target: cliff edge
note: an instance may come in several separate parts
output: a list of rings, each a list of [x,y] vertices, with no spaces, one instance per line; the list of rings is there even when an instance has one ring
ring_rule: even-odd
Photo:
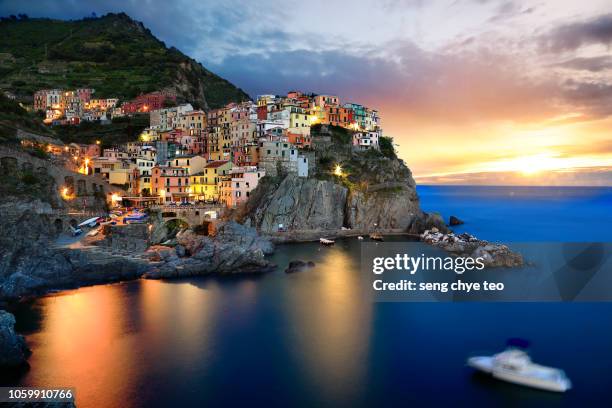
[[[308,178],[282,174],[276,177],[265,177],[244,206],[233,216],[240,221],[255,227],[263,234],[269,235],[277,241],[292,241],[315,240],[322,236],[364,235],[373,232],[418,234],[433,226],[446,231],[446,226],[439,216],[425,213],[421,210],[415,182],[409,169],[402,160],[397,158],[393,149],[382,150],[355,151],[350,142],[352,134],[344,129],[331,127],[317,129],[313,137],[313,146],[308,159],[314,162]]]

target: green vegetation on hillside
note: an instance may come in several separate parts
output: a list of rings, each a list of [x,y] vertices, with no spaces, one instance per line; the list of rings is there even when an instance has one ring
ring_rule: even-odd
[[[65,143],[81,143],[92,144],[100,140],[102,148],[105,148],[120,145],[129,142],[137,141],[139,136],[143,129],[149,125],[149,114],[138,114],[130,117],[115,118],[111,124],[103,125],[99,123],[87,122],[83,122],[76,126],[57,126],[53,128],[57,137]]]
[[[0,144],[7,143],[17,143],[16,130],[19,128],[43,134],[50,134],[49,130],[42,123],[42,118],[35,114],[29,112],[22,108],[19,104],[14,101],[9,99],[0,93]]]
[[[173,87],[177,92],[179,99],[191,102],[202,107],[206,104],[212,108],[223,106],[229,102],[249,99],[245,93],[227,81],[208,71],[203,66],[174,48],[167,48],[164,43],[153,36],[149,30],[123,13],[111,14],[98,18],[69,21],[45,19],[3,19],[0,23],[0,88],[14,92],[20,99],[30,97],[36,90],[44,88],[73,88],[90,87],[96,89],[95,97],[118,97],[124,100],[130,99],[141,93]]]
[[[314,125],[311,132],[313,139],[320,137],[329,137],[329,144],[319,144],[315,146],[317,161],[316,172],[314,176],[321,180],[330,180],[342,185],[353,191],[367,191],[372,186],[390,183],[410,177],[409,170],[404,166],[399,164],[392,137],[381,137],[379,141],[380,150],[371,149],[362,151],[354,151],[352,147],[352,137],[354,132],[346,128],[330,125],[326,126]],[[402,190],[402,186],[392,186],[382,188],[378,187],[376,191],[392,194]],[[338,164],[341,169],[342,175],[336,175],[334,171]]]
[[[384,136],[380,138],[379,142],[380,152],[386,157],[393,159],[397,159],[397,156],[393,142],[393,138],[391,137],[386,137]]]

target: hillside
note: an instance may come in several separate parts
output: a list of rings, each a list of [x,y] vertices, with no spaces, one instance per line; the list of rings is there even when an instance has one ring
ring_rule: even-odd
[[[140,93],[158,90],[163,88],[175,90],[180,101],[188,101],[201,108],[218,108],[232,101],[248,100],[247,94],[229,82],[210,72],[199,63],[174,48],[169,48],[140,23],[123,13],[115,14],[111,13],[101,17],[70,21],[43,19],[3,19],[0,23],[0,89],[14,92],[19,99],[28,100],[37,89],[54,87],[63,88],[92,87],[96,90],[96,97],[118,97],[124,100],[132,98]]]

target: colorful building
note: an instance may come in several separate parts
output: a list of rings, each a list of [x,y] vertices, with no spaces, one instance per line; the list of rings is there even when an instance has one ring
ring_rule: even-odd
[[[130,101],[123,104],[122,106],[123,112],[128,114],[140,112],[148,112],[154,110],[162,109],[166,101],[176,102],[176,96],[165,92],[151,92],[153,93],[142,94]]]
[[[258,169],[256,166],[232,167],[230,174],[220,181],[220,201],[230,208],[234,208],[243,203],[249,198],[251,193],[257,186],[261,178],[265,176],[266,172],[262,169]]]
[[[159,202],[163,204],[169,202],[184,202],[189,200],[189,175],[187,169],[181,167],[165,166],[156,166],[152,169],[151,184],[151,194],[159,196]]]
[[[190,195],[195,200],[200,200],[210,202],[218,202],[220,198],[219,184],[224,177],[228,175],[232,167],[232,162],[228,161],[215,161],[207,164],[202,172],[191,175]]]

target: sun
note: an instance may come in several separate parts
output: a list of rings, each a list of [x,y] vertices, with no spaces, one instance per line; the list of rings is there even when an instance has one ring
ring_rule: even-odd
[[[555,169],[560,167],[559,158],[558,158],[551,154],[535,154],[537,155],[520,156],[509,159],[503,160],[493,163],[489,167],[488,171],[499,171],[503,172],[507,171],[514,172],[521,174],[524,176],[531,177],[538,175],[543,172]]]
[[[547,155],[534,155],[532,156],[527,156],[519,157],[515,159],[515,170],[528,177],[536,175],[544,171],[553,169],[557,167],[556,161],[554,157]]]

